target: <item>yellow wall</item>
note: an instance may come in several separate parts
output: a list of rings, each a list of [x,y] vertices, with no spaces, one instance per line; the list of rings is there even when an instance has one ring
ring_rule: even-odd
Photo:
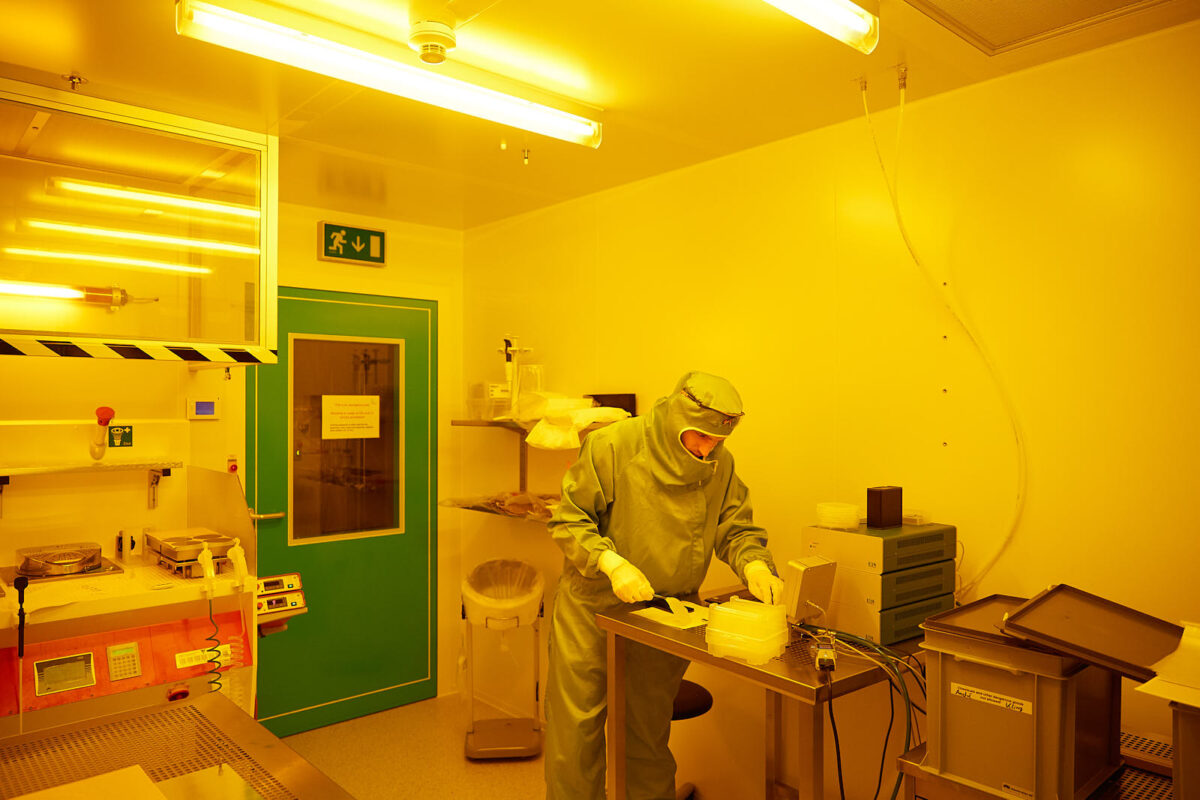
[[[108,450],[102,462],[174,463],[224,470],[230,455],[241,462],[244,436],[242,409],[245,373],[233,368],[227,381],[221,369],[191,370],[181,363],[42,357],[0,357],[0,467],[77,467],[95,464],[88,450],[96,426],[95,408],[108,405],[116,412],[111,424],[131,424],[134,429],[133,448]],[[73,542],[98,542],[105,557],[114,557],[117,531],[132,535],[146,528],[163,531],[187,526],[187,470],[177,470],[159,482],[157,508],[148,508],[148,474],[146,470],[89,474],[55,473],[14,476],[0,498],[0,565],[17,564],[15,550],[25,547]],[[222,420],[188,422],[185,403],[189,396],[221,399]]]
[[[913,264],[898,232],[867,124],[860,119],[467,232],[465,250],[464,374],[468,382],[499,379],[501,335],[516,333],[546,370],[548,388],[559,392],[634,391],[645,409],[687,369],[702,369],[728,376],[742,392],[749,413],[731,443],[763,524],[777,543],[813,521],[818,501],[865,503],[865,487],[889,483],[904,487],[904,505],[956,526],[965,549],[961,573],[969,581],[1001,545],[1016,508],[1018,461],[1013,425],[981,354],[988,353],[1023,431],[1028,465],[1027,499],[1012,543],[975,593],[1032,595],[1051,583],[1067,583],[1170,620],[1200,619],[1193,574],[1200,555],[1190,503],[1200,479],[1196,458],[1199,323],[1195,314],[1200,112],[1200,25],[1192,24],[909,105],[904,111],[898,194],[907,229],[932,282]],[[1126,728],[1170,736],[1165,707],[1126,692]],[[896,170],[897,110],[872,116],[889,173]],[[539,529],[511,535],[535,562],[554,561],[553,546]],[[973,346],[946,305],[951,304],[977,332],[981,350]],[[878,105],[894,100],[897,88],[875,83],[869,97]],[[735,725],[720,739],[735,750],[752,733]],[[724,568],[710,574],[709,585],[733,580]],[[464,484],[475,480],[471,458],[464,462]]]

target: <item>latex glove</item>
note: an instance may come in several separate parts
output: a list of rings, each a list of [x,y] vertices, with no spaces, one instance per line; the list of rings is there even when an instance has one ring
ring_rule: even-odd
[[[783,581],[773,574],[766,562],[759,560],[748,562],[744,569],[745,580],[750,591],[757,599],[766,604],[781,604],[783,600]]]
[[[599,561],[599,568],[610,580],[615,594],[622,602],[629,603],[651,600],[653,596],[653,589],[643,573],[628,561],[610,549],[601,554]]]

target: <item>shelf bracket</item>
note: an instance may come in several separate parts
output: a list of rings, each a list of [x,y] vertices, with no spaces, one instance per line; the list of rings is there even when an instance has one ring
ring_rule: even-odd
[[[158,485],[162,477],[171,475],[171,468],[157,468],[149,470],[148,479],[148,509],[152,510],[157,508],[158,502]]]
[[[528,459],[528,445],[523,435],[519,439],[519,489],[523,494],[527,489]]]

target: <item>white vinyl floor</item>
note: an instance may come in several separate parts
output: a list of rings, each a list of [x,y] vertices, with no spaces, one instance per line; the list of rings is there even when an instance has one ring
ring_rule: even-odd
[[[443,797],[458,800],[535,800],[545,796],[542,756],[523,759],[469,761],[464,755],[467,714],[460,696],[453,695],[419,702],[284,738],[285,743],[359,800],[435,800]]]

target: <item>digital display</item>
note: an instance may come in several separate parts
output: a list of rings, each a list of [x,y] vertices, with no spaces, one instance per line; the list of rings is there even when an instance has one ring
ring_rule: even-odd
[[[211,416],[215,414],[215,401],[196,401],[194,409],[194,414],[201,415]]]
[[[35,695],[40,696],[95,685],[95,679],[91,653],[75,655],[35,662]]]

